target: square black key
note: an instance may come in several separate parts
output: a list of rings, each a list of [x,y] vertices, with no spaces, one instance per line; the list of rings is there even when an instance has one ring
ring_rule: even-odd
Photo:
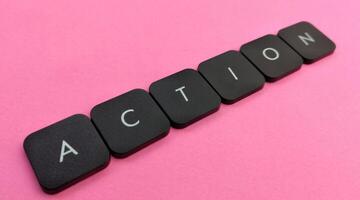
[[[274,35],[266,35],[243,45],[240,50],[263,74],[265,76],[266,80],[271,82],[279,79],[299,69],[303,62],[302,58],[284,42],[281,39]]]
[[[278,36],[284,40],[288,44],[303,58],[305,63],[309,64],[314,62],[330,54],[334,51],[336,47],[334,43],[326,36],[315,27],[311,24],[307,22],[300,22],[290,26],[283,29],[279,31]]]
[[[25,140],[23,145],[28,158],[39,182],[45,192],[52,193],[58,192],[86,177],[106,167],[110,160],[110,155],[108,150],[89,118],[84,115],[77,114],[49,126],[29,135]]]
[[[161,110],[160,108],[147,92],[141,89],[135,89],[98,105],[93,108],[91,112],[91,117],[95,125],[99,131],[113,155],[117,157],[125,157],[161,138],[166,136],[168,134],[170,127],[170,123],[165,114]]]
[[[219,108],[221,101],[220,97],[216,93],[201,76],[197,71],[190,69],[185,69],[155,82],[151,84],[150,89],[151,94],[162,108],[169,118],[173,127],[178,128],[182,128],[214,112]]]
[[[263,87],[265,80],[262,74],[242,55],[236,51],[228,51],[220,55],[214,57],[201,63],[198,68],[198,70],[205,78],[221,97],[223,102],[228,104],[233,103],[259,90]]]

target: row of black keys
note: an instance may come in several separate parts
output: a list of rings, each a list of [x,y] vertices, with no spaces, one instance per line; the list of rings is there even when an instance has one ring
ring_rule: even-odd
[[[110,159],[110,153],[117,157],[125,157],[167,135],[171,126],[178,128],[183,128],[217,110],[221,103],[233,103],[257,91],[263,87],[265,81],[275,81],[299,69],[303,62],[311,63],[333,52],[335,48],[335,44],[311,24],[306,22],[301,22],[281,30],[277,35],[267,35],[243,45],[239,51],[229,51],[201,63],[197,71],[190,69],[186,69],[157,81],[151,84],[149,93],[141,89],[136,89],[109,100],[94,107],[91,112],[91,120],[82,114],[74,115],[29,135],[24,142],[24,148],[42,188],[49,193],[54,193],[107,166]]]

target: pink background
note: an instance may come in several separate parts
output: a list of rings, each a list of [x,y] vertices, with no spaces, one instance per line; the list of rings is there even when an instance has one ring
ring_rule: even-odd
[[[360,44],[360,4],[356,1],[321,0],[229,1],[205,1],[183,0],[179,1],[59,0],[0,0],[0,199],[107,199],[167,199],[177,200],[190,199],[293,200],[321,200],[360,199]],[[268,33],[276,33],[279,29],[302,20],[307,20],[314,24],[338,45],[334,54],[311,65],[304,65],[301,70],[273,84],[266,84],[263,90],[231,106],[222,105],[218,112],[185,129],[179,130],[172,129],[167,137],[126,159],[113,159],[106,169],[58,194],[51,196],[42,192],[22,148],[23,139],[30,133],[75,113],[89,113],[92,106],[134,88],[148,88],[151,82],[188,67],[196,68],[201,61],[231,49],[237,50],[242,44]]]

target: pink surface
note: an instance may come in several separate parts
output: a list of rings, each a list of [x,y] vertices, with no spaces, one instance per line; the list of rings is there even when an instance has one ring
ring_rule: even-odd
[[[195,199],[288,200],[292,199],[321,200],[360,199],[360,58],[359,53],[360,17],[359,13],[360,5],[356,0],[342,1],[319,0],[233,1],[162,1],[38,0],[0,0],[0,199],[85,199],[89,200],[102,199]],[[58,194],[51,196],[42,192],[22,148],[23,139],[32,132],[75,113],[88,113],[93,105],[135,88],[148,88],[151,82],[188,67],[196,68],[201,61],[231,49],[239,49],[240,45],[268,33],[276,33],[279,29],[302,20],[307,20],[314,24],[338,45],[334,54],[314,64],[306,66],[291,76],[272,84],[266,84],[263,90],[231,106],[222,105],[218,112],[183,130],[172,129],[167,137],[126,159],[113,159],[106,169]]]

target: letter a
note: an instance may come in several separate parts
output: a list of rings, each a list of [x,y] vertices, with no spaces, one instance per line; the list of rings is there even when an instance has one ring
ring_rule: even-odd
[[[78,155],[78,152],[72,147],[64,140],[62,140],[61,152],[60,157],[59,163],[62,163],[63,161],[64,156],[70,153],[72,153],[76,155]],[[69,150],[65,150],[66,147]]]

